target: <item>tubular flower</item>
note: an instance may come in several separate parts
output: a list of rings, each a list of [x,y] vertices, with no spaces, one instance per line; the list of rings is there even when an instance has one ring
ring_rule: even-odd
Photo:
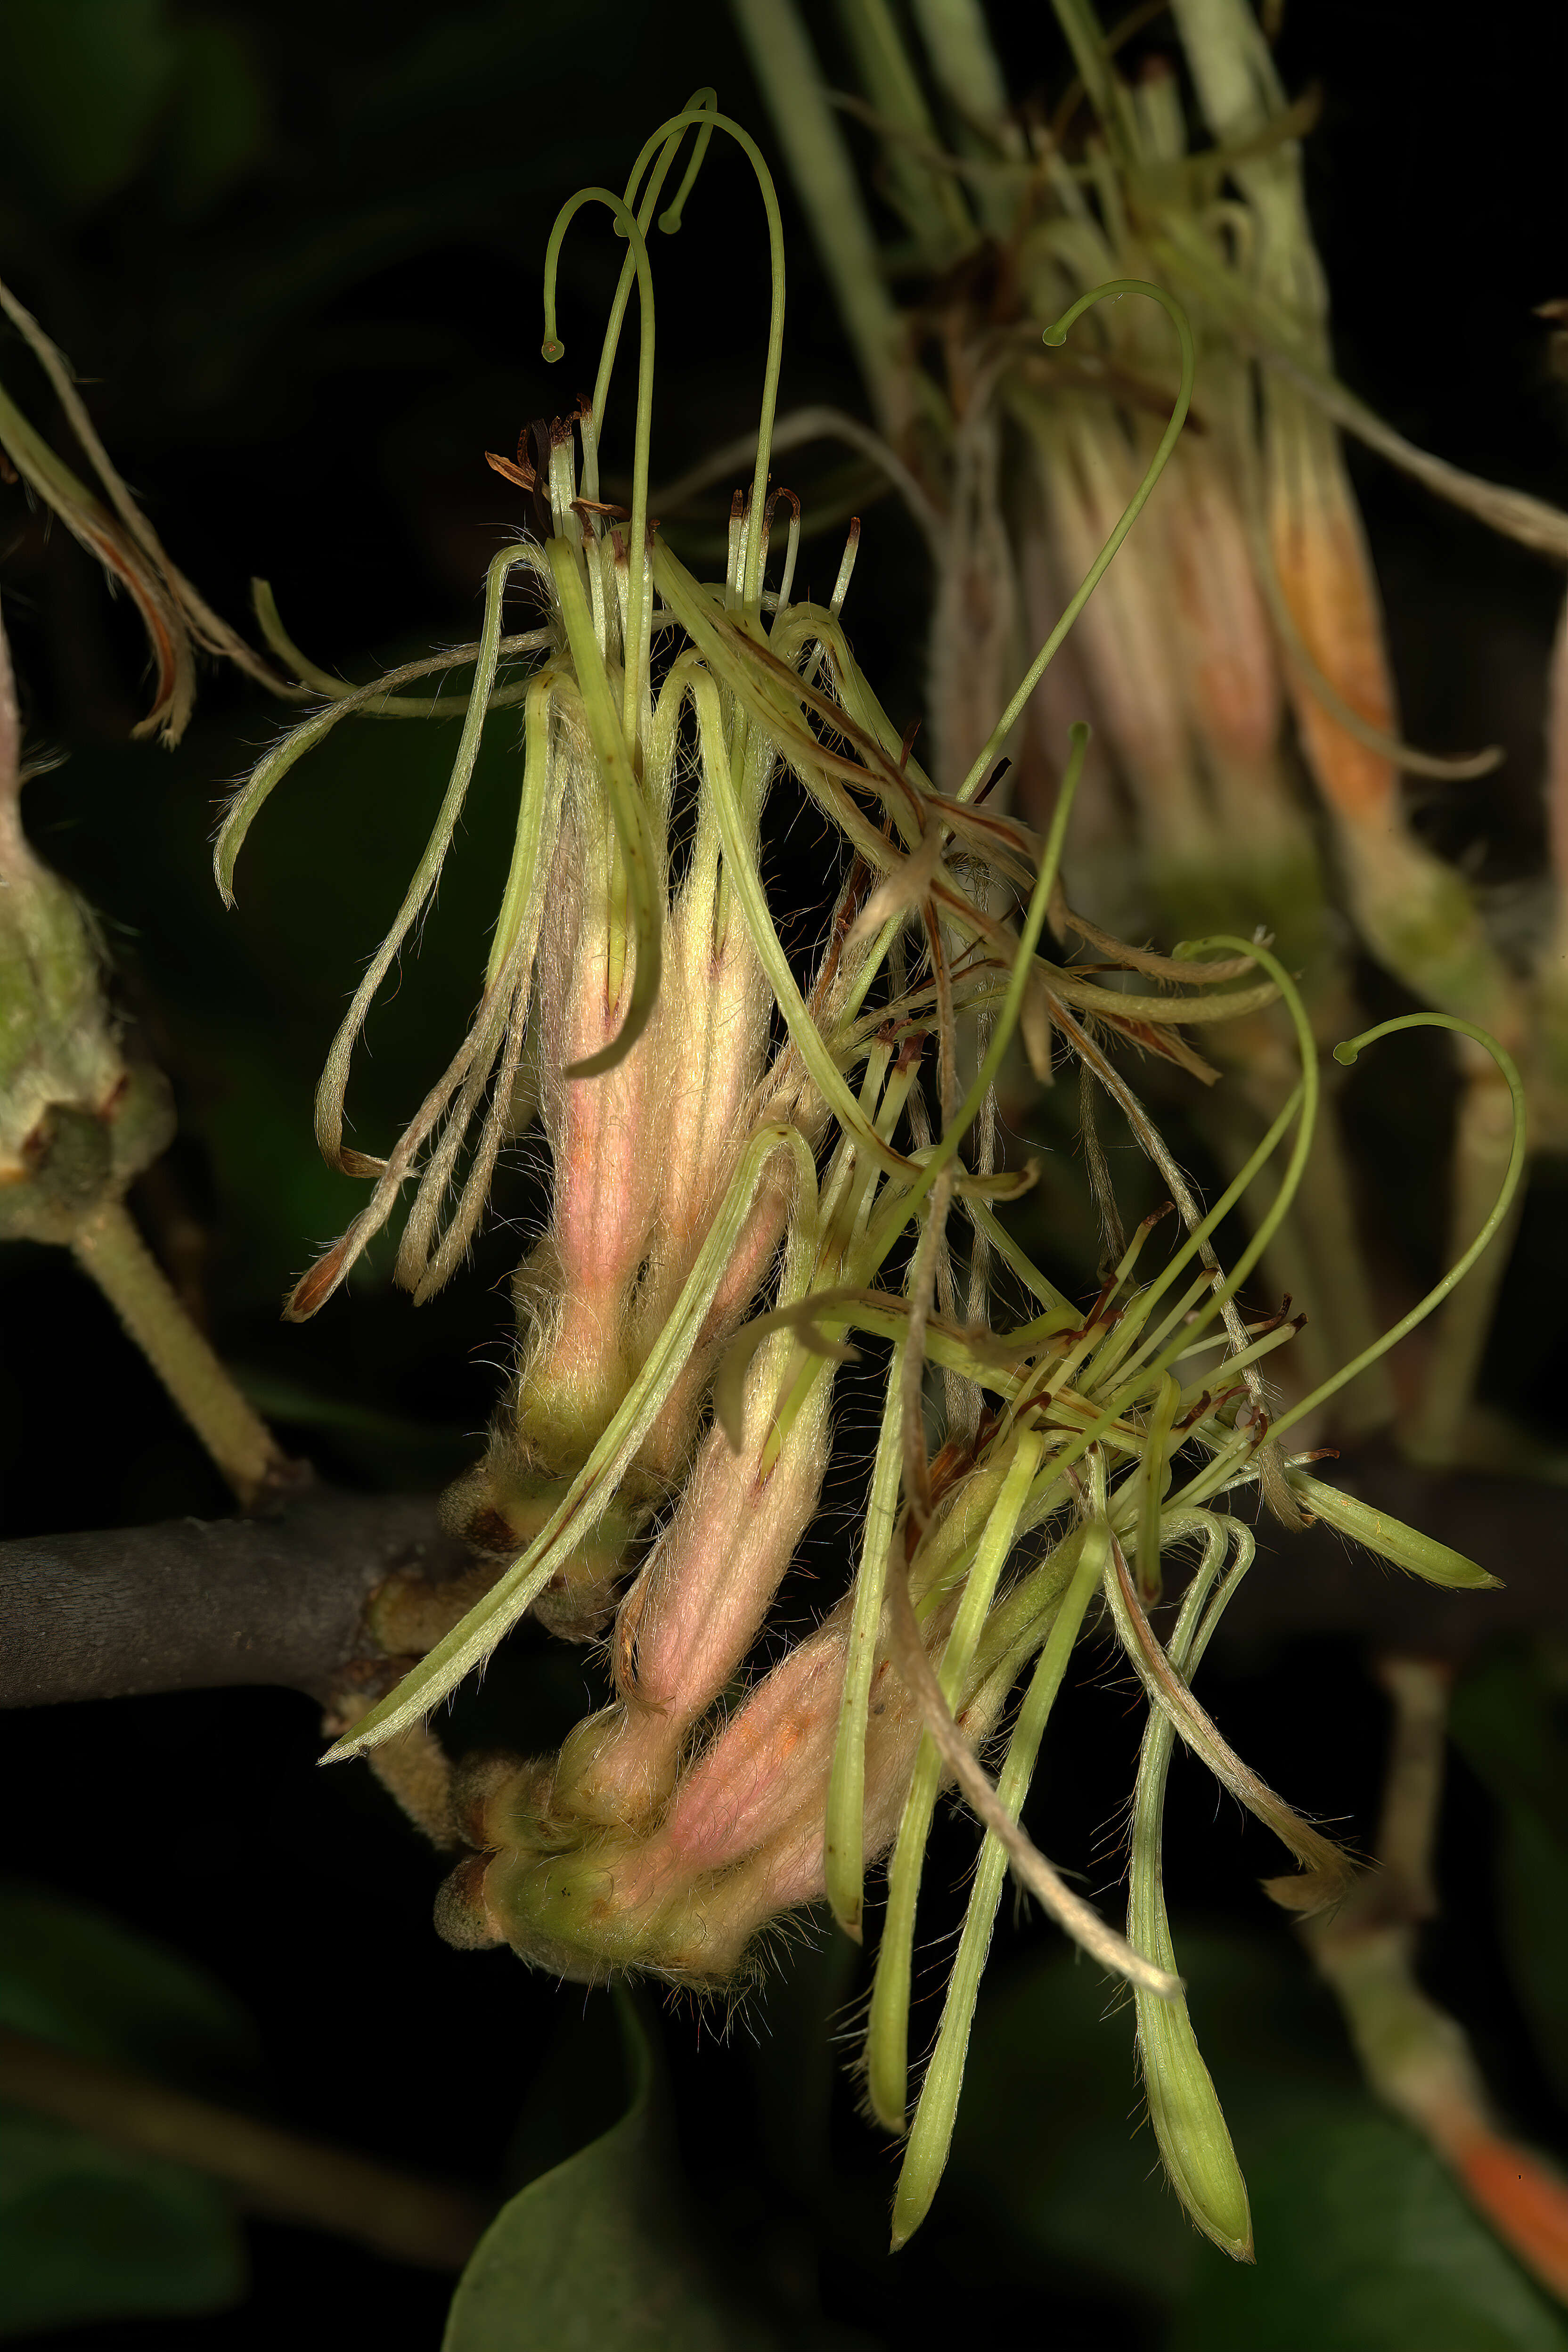
[[[1007,1865],[1086,1950],[1136,1988],[1149,2094],[1173,2176],[1206,2229],[1244,2252],[1246,2197],[1185,2014],[1159,1890],[1159,1803],[1174,1737],[1276,1832],[1300,1867],[1273,1884],[1288,1907],[1310,1911],[1343,1887],[1345,1857],[1246,1767],[1190,1690],[1190,1674],[1250,1551],[1215,1499],[1252,1485],[1290,1522],[1326,1507],[1279,1438],[1365,1360],[1277,1419],[1262,1369],[1298,1319],[1247,1312],[1239,1294],[1301,1182],[1320,1095],[1313,1034],[1288,971],[1263,943],[1221,936],[1172,959],[1120,945],[1067,903],[1059,868],[1089,730],[1074,726],[1048,836],[993,808],[984,791],[1066,629],[1058,625],[947,790],[924,772],[852,658],[839,618],[858,534],[826,606],[794,597],[799,509],[767,482],[784,319],[783,236],[771,179],[753,143],[703,92],[649,139],[621,195],[595,189],[565,208],[550,243],[544,357],[557,358],[552,272],[565,223],[589,199],[607,206],[629,247],[594,395],[499,470],[541,495],[549,528],[494,559],[479,643],[332,699],[263,761],[219,835],[222,887],[258,805],[302,752],[353,710],[393,709],[416,677],[464,659],[475,671],[449,787],[414,882],[331,1050],[316,1110],[323,1150],[373,1187],[366,1208],[290,1295],[291,1315],[314,1313],[412,1186],[396,1271],[418,1299],[447,1277],[470,1238],[521,1090],[536,1095],[552,1169],[549,1228],[517,1276],[517,1362],[486,1454],[447,1498],[492,1581],[332,1753],[363,1752],[416,1725],[532,1610],[560,1635],[605,1634],[612,1696],[551,1755],[471,1758],[456,1771],[453,1812],[469,1851],[442,1890],[437,1924],[458,1944],[503,1943],[562,1976],[594,1982],[636,1969],[703,1989],[745,1981],[768,1924],[823,1897],[847,1934],[863,1935],[868,1869],[891,1852],[866,2059],[874,2111],[910,2140],[894,2233],[917,2226],[944,2161],[975,1993]],[[654,309],[647,236],[685,140],[695,147],[668,230],[715,132],[740,144],[761,187],[773,259],[769,350],[752,490],[736,494],[724,578],[699,581],[646,521]],[[378,1159],[342,1145],[349,1057],[374,992],[437,883],[491,710],[522,710],[518,837],[472,1026],[401,1138]],[[1155,1273],[1149,1218],[1086,1308],[1036,1266],[996,1213],[1033,1176],[995,1167],[994,1084],[1017,1040],[1043,1078],[1065,1051],[1110,1094],[1172,1192],[1178,1238]],[[1127,1936],[1072,1891],[1017,1822],[1055,1696],[1089,1613],[1104,1608],[1151,1701]],[[1282,1001],[1298,1064],[1283,1101],[1219,1202],[1203,1211],[1112,1055],[1124,1043],[1212,1079],[1181,1029],[1248,1021]],[[854,1562],[815,1627],[780,1646],[779,1590],[821,1507],[837,1374],[854,1337],[888,1352],[880,1426]],[[985,1841],[936,2051],[909,2121],[907,2021],[921,1861],[938,1793],[951,1782],[979,1819]],[[786,953],[760,866],[763,804],[787,780],[837,830],[845,877],[807,982]],[[629,509],[600,497],[598,442],[622,321],[636,290],[641,361]],[[1192,386],[1192,338],[1168,295],[1121,280],[1165,308],[1184,352],[1176,409],[1065,615],[1080,611],[1173,449]],[[1247,1250],[1226,1273],[1212,1236],[1289,1137],[1289,1164]],[[1204,1563],[1169,1650],[1149,1624],[1167,1555],[1196,1542]],[[1415,1573],[1484,1584],[1479,1568],[1384,1521],[1374,1541]],[[1045,948],[1052,929],[1111,950],[1131,985]],[[543,613],[538,628],[502,635],[503,591],[522,572]],[[931,1454],[926,1375],[944,1383],[946,1424]],[[1088,293],[1048,331],[1058,344],[1100,295]],[[995,1782],[976,1752],[999,1737],[1006,1759]]]

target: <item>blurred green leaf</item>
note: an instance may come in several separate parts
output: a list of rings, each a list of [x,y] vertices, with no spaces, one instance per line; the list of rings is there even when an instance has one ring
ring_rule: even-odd
[[[17,2335],[98,2319],[185,2314],[218,2309],[239,2300],[247,2280],[243,2245],[226,2196],[215,2184],[174,2164],[120,2151],[54,2120],[4,2109],[0,2122],[0,2336]]]
[[[1131,2006],[1090,1967],[1059,1949],[1012,1976],[980,2005],[955,2137],[952,2169],[955,2187],[1005,2219],[1010,2231],[1053,2265],[1116,2284],[1136,2298],[1166,2305],[1181,2297],[1199,2271],[1229,2263],[1192,2230],[1163,2179],[1135,2074]],[[1175,1944],[1198,2042],[1215,2079],[1245,2174],[1288,2116],[1335,2116],[1361,2095],[1334,2010],[1293,1946],[1179,1928]]]
[[[1251,2196],[1258,2265],[1235,2264],[1190,2230],[1161,2179],[1133,2076],[1131,2014],[1093,1970],[1059,1953],[1014,1975],[980,2011],[954,2148],[953,2186],[1042,2260],[1173,2315],[1164,2352],[1568,2352],[1568,2327],[1480,2221],[1429,2148],[1375,2105],[1359,2079],[1332,2003],[1283,1930],[1276,1943],[1178,1929],[1175,1944],[1199,2040],[1220,2092]]]
[[[1390,2118],[1370,2113],[1293,2130],[1249,2171],[1258,2258],[1256,2269],[1205,2263],[1175,2322],[1166,2352],[1410,2352],[1417,2346],[1443,2352],[1563,2352],[1568,2328],[1472,2212],[1434,2154],[1411,2133]]]
[[[0,2109],[0,2334],[11,2335],[101,2318],[181,2314],[224,2307],[243,2294],[246,2272],[242,2241],[226,2194],[203,2176],[158,2158],[120,2150],[54,2119]],[[252,2028],[237,2003],[204,1973],[100,1914],[38,1891],[12,1885],[0,1887],[0,2022],[91,2056],[125,2062],[184,2084],[206,2089],[254,2063]]]
[[[83,2055],[128,2064],[188,2088],[205,2090],[253,2072],[257,2058],[254,2031],[243,2009],[220,1985],[194,1965],[91,1908],[22,1885],[0,1882],[0,2024],[64,2045]]]
[[[443,2352],[757,2352],[772,2339],[734,2309],[721,2286],[708,2275],[691,2237],[676,2185],[679,2177],[653,2053],[628,2001],[622,2010],[633,2081],[631,2104],[621,2120],[591,2145],[532,2182],[507,2205],[481,2242],[456,2291]]]
[[[66,211],[83,210],[117,192],[135,174],[149,150],[162,109],[172,89],[179,61],[179,39],[168,21],[165,0],[9,0],[0,15],[0,119],[7,145],[44,194]]]

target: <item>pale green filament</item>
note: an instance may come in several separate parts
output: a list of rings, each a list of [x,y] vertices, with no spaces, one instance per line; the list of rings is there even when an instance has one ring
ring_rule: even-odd
[[[564,541],[552,540],[546,547],[569,644],[576,667],[593,745],[607,791],[617,845],[626,876],[635,960],[631,989],[619,1031],[605,1047],[566,1068],[567,1079],[587,1078],[612,1069],[631,1051],[652,1014],[662,974],[663,880],[647,813],[632,768],[629,750],[616,725],[611,692],[574,551]],[[617,994],[625,951],[616,955],[617,917],[612,898],[609,970],[611,989]]]
[[[1514,1125],[1510,1161],[1493,1210],[1478,1234],[1456,1263],[1423,1299],[1382,1337],[1273,1424],[1276,1436],[1312,1412],[1393,1348],[1431,1314],[1460,1282],[1487,1248],[1505,1219],[1523,1173],[1527,1144],[1527,1111],[1523,1086],[1517,1066],[1505,1048],[1483,1029],[1456,1015],[1425,1011],[1394,1018],[1375,1025],[1334,1047],[1335,1059],[1352,1066],[1364,1046],[1397,1031],[1423,1027],[1443,1027],[1472,1040],[1489,1053],[1510,1089]]]
[[[531,906],[536,902],[546,880],[541,855],[551,766],[552,703],[559,674],[546,671],[530,682],[524,715],[524,774],[512,855],[486,973],[485,991],[487,998],[503,967]]]
[[[637,267],[635,250],[624,265],[607,320],[592,403],[592,443],[584,436],[584,495],[596,499],[599,495],[597,444],[621,329]],[[665,151],[652,173],[637,215],[637,226],[646,240],[658,196],[679,146],[686,118],[716,103],[716,90],[704,85],[689,100],[681,126],[666,142]],[[663,217],[660,226],[671,233],[679,225],[679,212],[706,150],[710,131],[700,131],[694,154],[675,202]],[[624,203],[631,208],[643,165],[657,141],[645,149],[625,192]],[[617,219],[616,234],[625,236]]]
[[[1301,1058],[1302,1078],[1241,1172],[1212,1211],[1195,1227],[1182,1248],[1141,1295],[1138,1302],[1140,1328],[1154,1305],[1241,1196],[1280,1140],[1299,1108],[1300,1116],[1291,1158],[1278,1192],[1229,1276],[1215,1286],[1198,1315],[1195,1328],[1184,1323],[1176,1338],[1139,1373],[1135,1386],[1123,1386],[1114,1401],[1119,1411],[1167,1369],[1205,1323],[1235,1297],[1290,1207],[1310,1152],[1319,1098],[1319,1080],[1315,1045],[1301,999],[1288,972],[1268,948],[1225,935],[1215,935],[1183,951],[1194,957],[1202,948],[1228,948],[1247,954],[1262,964],[1279,989],[1291,1017]],[[1116,1360],[1114,1350],[1108,1351],[1107,1369]]]
[[[864,1777],[868,1710],[883,1610],[883,1593],[889,1549],[892,1538],[901,1467],[901,1378],[904,1349],[901,1341],[893,1349],[862,1538],[842,1698],[836,1734],[825,1816],[825,1874],[826,1896],[839,1926],[858,1942],[861,1940],[864,1895]]]
[[[647,141],[629,178],[628,189],[636,186],[653,152],[661,142],[692,125],[700,129],[704,142],[717,129],[735,139],[752,165],[763,201],[769,234],[771,284],[769,341],[759,417],[758,442],[750,513],[760,520],[765,508],[773,433],[783,355],[785,290],[785,261],[783,226],[774,184],[761,150],[742,125],[716,110],[689,107],[663,124]],[[749,611],[761,612],[763,536],[760,527],[752,529],[748,542],[743,602]],[[661,227],[679,226],[679,215],[702,157],[700,145],[672,210],[675,221],[667,213]]]
[[[629,241],[639,288],[640,341],[628,568],[628,616],[625,634],[622,729],[628,755],[635,761],[645,688],[643,663],[646,600],[647,595],[647,527],[648,473],[655,351],[655,315],[651,272],[643,232],[624,200],[607,189],[592,187],[579,191],[561,208],[552,230],[544,263],[545,361],[553,364],[565,354],[556,331],[555,299],[559,254],[565,231],[577,211],[591,201],[605,204]]]
[[[981,1975],[984,1969],[1008,1862],[998,1839],[986,1835],[958,1950],[948,1985],[937,2041],[925,2075],[894,2200],[892,2240],[894,2249],[905,2242],[925,2216],[947,2161]],[[1033,1776],[1044,1734],[1086,1612],[1100,1581],[1109,1548],[1109,1533],[1103,1517],[1088,1521],[1071,1584],[1055,1613],[1047,1641],[1024,1700],[997,1787],[998,1799],[1010,1817],[1016,1821]]]
[[[1025,995],[1032,979],[1035,956],[1058,875],[1068,824],[1088,751],[1090,730],[1085,722],[1076,721],[1068,731],[1072,751],[1063,778],[1003,1006],[977,1075],[953,1119],[922,1165],[910,1191],[892,1205],[900,1214],[897,1226],[887,1217],[876,1231],[877,1264],[883,1262],[917,1203],[957,1153],[963,1137],[978,1115],[1001,1067],[1022,1012]]]
[[[685,205],[704,161],[711,135],[712,125],[710,121],[700,127],[689,163],[674,199],[659,217],[658,226],[664,234],[674,235],[679,232]],[[710,85],[702,87],[692,95],[682,110],[683,120],[689,120],[699,111],[715,115],[718,103],[716,88]],[[631,200],[637,174],[634,171],[632,181],[628,183],[627,200]],[[678,142],[671,141],[671,153]],[[658,177],[662,185],[663,173]]]
[[[1145,281],[1118,278],[1079,297],[1044,334],[1044,341],[1053,347],[1064,344],[1068,331],[1085,310],[1105,299],[1136,292],[1155,300],[1166,310],[1175,328],[1181,350],[1181,383],[1173,411],[1142,479],[1076,593],[1066,607],[956,794],[962,802],[973,798],[1045,672],[1144,507],[1177,442],[1190,406],[1195,366],[1194,348],[1190,326],[1183,308],[1164,289]]]
[[[350,690],[285,735],[264,758],[231,802],[214,846],[214,876],[225,906],[234,907],[233,880],[239,853],[260,808],[290,769],[345,717],[397,712],[396,688],[404,682],[477,663],[485,666],[488,648],[482,643],[403,665],[365,686]],[[497,656],[538,649],[547,639],[542,631],[500,637],[495,649]],[[489,691],[487,707],[493,709],[525,698],[527,683]],[[541,572],[545,569],[542,553],[536,547],[503,550],[512,562],[526,562]],[[465,700],[440,705],[442,714],[470,720],[473,693]]]
[[[1140,1474],[1140,1514],[1136,1560],[1141,1596],[1158,1596],[1161,1589],[1161,1507],[1169,1481],[1172,1431],[1180,1401],[1178,1381],[1168,1372],[1162,1376],[1160,1396],[1148,1427]],[[1184,1433],[1176,1443],[1184,1442]]]
[[[1215,2086],[1199,2050],[1184,1999],[1154,2000],[1134,1989],[1138,2039],[1152,2124],[1166,2168],[1183,2203],[1199,2228],[1234,2259],[1251,2260],[1252,2234],[1247,2191]],[[1162,1817],[1174,1730],[1164,1711],[1152,1706],[1142,1746],[1133,1809],[1128,1928],[1130,1939],[1142,1953],[1174,1974],[1177,1963],[1164,1902],[1162,1863]],[[1173,1668],[1190,1681],[1215,1623],[1253,1558],[1253,1538],[1240,1523],[1212,1520],[1207,1527],[1205,1557],[1189,1585],[1168,1653]],[[1237,1563],[1206,1615],[1203,1615],[1224,1551],[1234,1538]]]
[[[331,1165],[341,1166],[345,1094],[353,1048],[374,998],[405,939],[435,888],[456,829],[476,763],[499,658],[504,592],[510,572],[521,563],[539,569],[538,550],[515,546],[501,550],[488,569],[483,630],[470,698],[447,791],[424,852],[392,928],[372,959],[330,1048],[316,1095],[316,1134],[321,1153]],[[237,851],[237,838],[229,845],[229,858]]]
[[[939,1751],[928,1732],[921,1739],[889,1878],[889,1897],[872,1994],[867,2045],[868,2095],[879,2121],[901,2132],[905,2119],[908,2023],[914,1924],[921,1867],[942,1770]],[[939,1678],[949,1707],[957,1707],[997,1582],[1011,1550],[1040,1455],[1042,1441],[1037,1433],[1021,1434],[994,1507],[987,1520],[945,1650]]]

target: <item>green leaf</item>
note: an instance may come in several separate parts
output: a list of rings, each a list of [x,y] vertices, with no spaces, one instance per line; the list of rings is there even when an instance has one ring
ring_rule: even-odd
[[[0,2337],[94,2320],[197,2313],[223,2308],[241,2299],[246,2276],[243,2243],[226,2197],[215,2184],[174,2164],[110,2148],[90,2136],[47,2118],[0,2108]]]
[[[444,2352],[762,2352],[773,2336],[736,2310],[701,2263],[675,2184],[678,2175],[654,2055],[628,2000],[621,2010],[634,2091],[626,2114],[607,2133],[514,2196],[486,2233],[457,2288],[444,2340]]]
[[[1419,2345],[1451,2352],[1565,2352],[1568,2332],[1560,2317],[1477,2218],[1434,2154],[1404,2126],[1376,2112],[1303,2127],[1278,2142],[1265,2161],[1248,2165],[1258,2252],[1256,2270],[1204,2265],[1173,2329],[1166,2352],[1408,2352]]]
[[[0,1882],[0,2024],[61,2044],[85,2056],[130,2065],[187,2088],[206,2092],[252,2072],[258,2060],[254,2032],[243,2009],[221,1986],[190,1963],[93,1909],[16,1882]]]
[[[1229,2270],[1231,2263],[1194,2231],[1161,2175],[1159,2155],[1137,2090],[1131,2003],[1109,2015],[1106,1979],[1057,1948],[981,1994],[954,2138],[950,2181],[955,2194],[1003,2223],[1049,2273],[1121,2292],[1135,2302],[1171,2305],[1205,2265]],[[1176,1939],[1194,2027],[1220,2087],[1241,2162],[1250,2175],[1258,2145],[1254,2099],[1281,1994],[1279,1965],[1248,1943],[1185,1928]],[[1305,2021],[1298,2082],[1268,2084],[1271,2094],[1323,2079],[1334,2097],[1333,2059],[1323,2064],[1313,2015]],[[1289,1992],[1316,1990],[1299,1962]]]
[[[91,206],[115,192],[134,175],[149,150],[177,69],[180,47],[164,0],[9,0],[0,17],[0,119],[10,152],[23,161],[39,192],[69,211]]]
[[[244,2246],[226,2195],[205,2177],[164,2160],[111,2147],[93,2136],[50,2118],[0,2109],[0,2336],[91,2320],[208,2311],[237,2301],[245,2287]],[[189,1964],[91,1910],[18,1885],[0,1885],[0,2023],[89,2056],[120,2062],[208,2093],[254,2063],[253,2035],[246,2015],[223,1990]]]
[[[1427,2147],[1377,2106],[1360,2081],[1330,1997],[1284,1936],[1269,1942],[1182,1928],[1176,1937],[1197,2032],[1215,2074],[1249,2189],[1258,2266],[1235,2265],[1187,2226],[1156,2171],[1151,2134],[1140,2128],[1126,2019],[1106,2016],[1103,1981],[1058,1956],[1018,1970],[980,2006],[950,2179],[954,2191],[1057,2273],[1173,2315],[1166,2352],[1568,2352],[1568,2326],[1492,2235]]]

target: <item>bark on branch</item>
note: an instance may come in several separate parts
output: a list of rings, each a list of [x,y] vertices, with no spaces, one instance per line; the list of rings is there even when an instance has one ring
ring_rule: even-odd
[[[11,1707],[243,1684],[279,1684],[334,1704],[373,1662],[421,1653],[462,1613],[495,1572],[472,1569],[457,1541],[440,1532],[434,1497],[349,1496],[317,1487],[288,1499],[272,1517],[23,1538],[0,1544],[0,1706]],[[1234,1654],[1310,1632],[1352,1633],[1376,1647],[1457,1660],[1496,1632],[1561,1628],[1568,1619],[1568,1493],[1532,1482],[1422,1472],[1381,1451],[1336,1465],[1337,1483],[1413,1525],[1428,1528],[1505,1580],[1503,1592],[1438,1593],[1320,1527],[1298,1537],[1264,1521],[1258,1531],[1269,1562],[1252,1576],[1217,1637]]]
[[[187,1518],[146,1527],[17,1539],[0,1544],[0,1705],[11,1707],[237,1685],[282,1685],[331,1703],[356,1661],[388,1651],[369,1628],[369,1605],[389,1579],[439,1584],[467,1570],[465,1549],[438,1528],[435,1497],[360,1496],[308,1486],[268,1517],[206,1522]]]

